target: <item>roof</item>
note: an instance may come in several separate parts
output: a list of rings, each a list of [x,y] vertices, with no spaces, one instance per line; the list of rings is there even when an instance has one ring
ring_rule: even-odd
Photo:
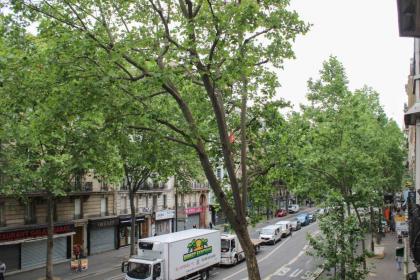
[[[284,221],[279,221],[275,224],[287,224],[292,222],[288,220],[282,220]]]
[[[224,233],[220,235],[222,236],[220,237],[228,239],[232,239],[236,236],[232,234],[228,234]]]
[[[269,225],[267,226],[266,226],[263,228],[261,229],[277,229],[278,227],[278,225]]]
[[[188,229],[190,230],[186,230],[168,234],[141,239],[140,241],[145,242],[152,242],[169,243],[196,237],[203,235],[219,232],[218,230],[200,229]]]

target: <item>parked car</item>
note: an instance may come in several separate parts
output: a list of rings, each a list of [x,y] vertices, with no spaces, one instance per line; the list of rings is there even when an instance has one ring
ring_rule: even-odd
[[[297,213],[299,210],[300,209],[298,204],[292,204],[288,206],[288,209],[289,213]]]
[[[282,237],[286,237],[292,234],[292,223],[289,221],[279,221],[275,224],[281,226],[282,236]]]
[[[301,225],[300,221],[296,218],[294,218],[290,219],[290,220],[292,228],[293,231],[297,231],[297,230],[301,229]]]
[[[310,222],[309,218],[309,214],[307,213],[302,213],[300,214],[296,217],[300,222],[302,226],[305,226],[309,224]]]
[[[308,214],[309,216],[309,222],[311,223],[316,221],[316,215],[314,213],[310,213]]]
[[[319,215],[323,215],[327,213],[326,209],[325,208],[321,208],[317,210],[317,214]]]
[[[278,209],[276,212],[275,216],[278,217],[283,217],[287,215],[287,211],[284,209]]]
[[[259,234],[259,238],[265,243],[269,243],[273,245],[278,241],[280,241],[282,236],[281,227],[278,225],[270,225],[261,229]]]

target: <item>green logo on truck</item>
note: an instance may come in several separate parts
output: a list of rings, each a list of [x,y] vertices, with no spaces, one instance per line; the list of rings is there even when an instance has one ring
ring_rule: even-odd
[[[205,255],[210,254],[212,251],[212,246],[208,246],[208,239],[194,239],[187,245],[188,253],[184,254],[183,256],[183,260],[186,261]]]

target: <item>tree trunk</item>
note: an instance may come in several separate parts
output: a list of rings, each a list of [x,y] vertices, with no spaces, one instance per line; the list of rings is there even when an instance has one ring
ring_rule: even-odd
[[[54,241],[53,243],[54,227],[54,201],[52,196],[51,195],[48,197],[47,204],[47,220],[48,228],[47,233],[48,231],[47,242],[47,253],[46,272],[46,280],[52,280],[53,278],[53,249]]]
[[[340,265],[340,278],[341,280],[345,280],[346,278],[346,264],[344,256],[341,256]],[[342,255],[346,250],[345,246],[346,247],[344,238],[343,233],[340,233],[339,236],[339,245],[341,253]],[[340,221],[341,225],[342,230],[344,227],[345,216],[344,211],[345,213],[344,206],[345,205],[341,205],[340,210],[339,208],[341,219]]]
[[[286,207],[285,205],[286,209],[286,211],[289,215],[289,209],[288,211],[289,205],[289,192],[290,191],[286,190]]]
[[[223,211],[238,237],[245,254],[248,272],[248,276],[249,280],[260,280],[260,277],[258,265],[253,245],[248,232],[245,218],[242,214],[242,209],[238,209],[239,214],[232,208],[227,199],[215,175],[211,164],[208,157],[204,150],[203,146],[199,146],[197,150],[199,156],[200,162],[202,166],[207,179],[218,200]]]
[[[365,237],[365,233],[363,229],[363,237],[361,241],[362,243],[362,247],[363,255],[362,253],[363,263],[363,268],[366,272],[367,268],[367,265],[365,256],[366,246],[365,242],[366,238]],[[359,225],[362,230],[364,226],[362,221],[358,210],[353,203],[353,208],[354,206],[355,211],[359,224]]]
[[[371,219],[370,223],[371,239],[371,252],[374,253],[374,247],[375,249],[374,242],[374,233],[375,229],[374,224],[374,218],[373,207],[370,207],[370,215]]]
[[[259,280],[260,278],[259,269],[254,247],[249,235],[246,224],[241,224],[236,232],[240,243],[244,251],[246,257],[246,261],[248,274],[248,278],[254,280]]]
[[[241,181],[242,195],[242,200],[243,208],[242,210],[245,216],[247,215],[247,190],[248,186],[247,175],[247,143],[246,132],[247,98],[247,79],[243,74],[242,79],[243,84],[242,93],[241,116],[240,124],[241,130],[241,167],[242,177]]]
[[[134,200],[134,195],[135,195],[134,191],[130,189],[129,192],[130,209],[131,221],[131,230],[130,234],[131,234],[130,240],[131,238],[130,247],[130,256],[136,255],[137,254],[136,249],[137,248],[136,243],[136,234],[135,236],[136,230],[136,214]]]

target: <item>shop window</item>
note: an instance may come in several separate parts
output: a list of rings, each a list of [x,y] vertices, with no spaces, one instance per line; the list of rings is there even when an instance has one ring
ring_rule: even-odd
[[[0,227],[2,226],[6,226],[6,222],[5,217],[6,217],[5,212],[5,204],[4,202],[0,202]]]
[[[82,217],[82,205],[81,200],[82,199],[78,198],[74,200],[74,219],[81,219]]]
[[[35,224],[36,222],[36,209],[34,201],[31,200],[27,202],[25,206],[25,224]]]
[[[165,193],[163,196],[163,208],[166,209],[167,207],[167,196]]]
[[[108,214],[108,198],[101,198],[101,202],[100,215],[103,216],[107,216]]]

